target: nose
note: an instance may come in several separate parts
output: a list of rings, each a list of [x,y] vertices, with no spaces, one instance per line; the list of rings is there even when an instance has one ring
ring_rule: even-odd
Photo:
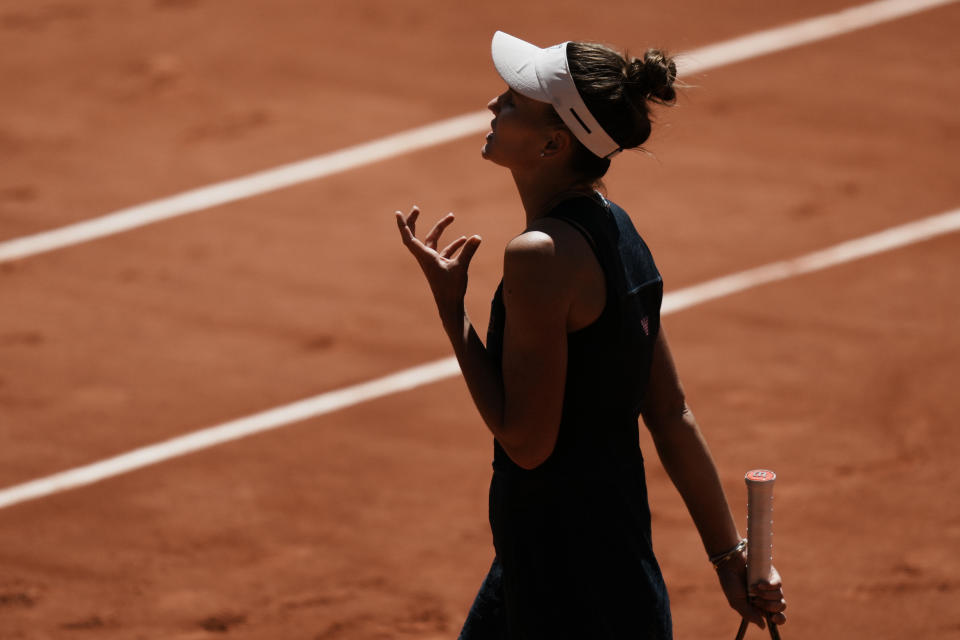
[[[489,101],[487,105],[487,109],[488,109],[496,115],[499,111],[500,100],[500,96],[497,96]]]

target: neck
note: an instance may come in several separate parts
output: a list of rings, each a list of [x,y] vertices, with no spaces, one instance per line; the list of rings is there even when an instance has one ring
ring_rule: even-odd
[[[527,227],[536,220],[547,215],[554,206],[567,197],[579,194],[593,194],[595,190],[592,184],[584,181],[568,171],[558,171],[547,166],[541,170],[527,173],[516,170],[512,172],[526,216]]]

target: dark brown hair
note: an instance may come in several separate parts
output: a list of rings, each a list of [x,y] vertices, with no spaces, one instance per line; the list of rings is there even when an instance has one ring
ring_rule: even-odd
[[[567,47],[568,64],[575,84],[587,108],[603,128],[622,149],[639,148],[649,137],[651,130],[650,104],[671,105],[677,100],[674,85],[677,72],[675,62],[664,52],[654,49],[647,50],[642,59],[620,53],[604,45],[571,41]],[[575,141],[576,147],[573,160],[575,170],[589,180],[596,181],[603,177],[610,166],[610,160],[597,157],[579,142]]]

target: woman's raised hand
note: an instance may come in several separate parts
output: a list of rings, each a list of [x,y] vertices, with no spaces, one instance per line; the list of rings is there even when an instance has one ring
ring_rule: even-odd
[[[451,212],[438,221],[422,241],[416,237],[416,223],[420,212],[418,207],[413,207],[409,215],[405,217],[400,211],[394,212],[403,243],[416,259],[425,275],[441,313],[452,312],[461,309],[467,286],[467,273],[470,262],[481,242],[481,237],[477,235],[459,237],[441,250],[437,248],[443,231],[454,221],[455,215]]]

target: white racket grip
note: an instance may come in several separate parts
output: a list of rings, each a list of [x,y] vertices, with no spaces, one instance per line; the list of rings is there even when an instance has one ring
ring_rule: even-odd
[[[750,471],[745,476],[748,493],[747,547],[748,585],[754,585],[761,581],[770,581],[773,547],[772,517],[773,513],[773,491],[776,475],[773,471],[759,469]]]

